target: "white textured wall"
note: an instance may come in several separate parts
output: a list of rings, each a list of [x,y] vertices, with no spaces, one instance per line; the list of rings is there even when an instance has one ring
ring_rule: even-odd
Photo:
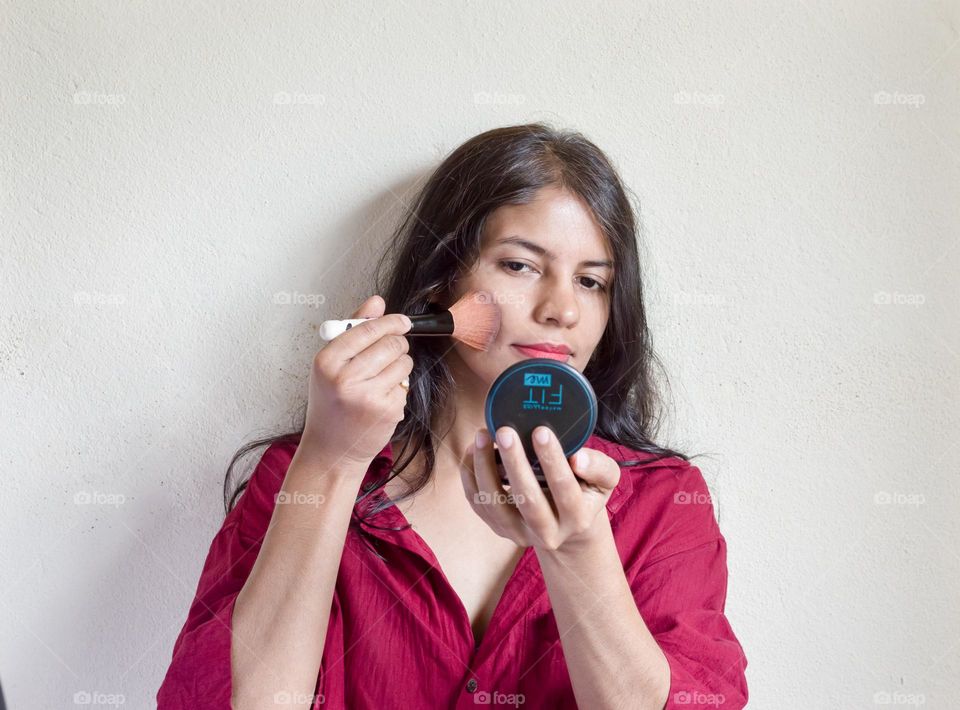
[[[920,704],[932,709],[960,707],[960,558],[958,554],[958,269],[960,265],[960,10],[956,2],[510,3],[140,3],[91,1],[2,3],[2,317],[0,321],[3,480],[0,501],[0,675],[13,710],[72,707],[75,693],[122,694],[125,707],[150,708],[188,607],[208,545],[222,518],[220,487],[227,458],[242,442],[287,423],[303,392],[317,323],[349,312],[369,292],[362,280],[411,188],[438,159],[468,137],[495,126],[538,119],[580,129],[609,152],[642,202],[654,337],[670,374],[675,407],[668,435],[685,450],[714,453],[699,462],[711,486],[730,548],[728,614],[748,654],[751,707],[778,709]],[[320,308],[276,303],[277,292],[323,295]]]

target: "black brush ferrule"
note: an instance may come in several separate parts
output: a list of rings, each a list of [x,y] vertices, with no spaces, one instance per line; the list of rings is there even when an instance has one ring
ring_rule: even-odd
[[[404,335],[427,335],[448,336],[453,334],[454,330],[454,322],[452,313],[447,309],[439,313],[430,313],[418,315],[408,316],[412,323],[412,328]]]

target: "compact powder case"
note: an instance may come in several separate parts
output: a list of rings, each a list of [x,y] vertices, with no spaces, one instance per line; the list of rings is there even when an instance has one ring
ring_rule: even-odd
[[[494,437],[499,427],[510,426],[518,433],[532,470],[543,488],[547,486],[534,449],[532,438],[533,430],[539,426],[547,426],[554,432],[568,458],[581,448],[592,434],[596,425],[598,408],[596,395],[588,380],[575,368],[558,360],[546,358],[529,358],[510,366],[493,382],[487,394],[485,404],[485,417],[488,430]],[[495,456],[502,483],[508,483],[499,450],[495,448]]]

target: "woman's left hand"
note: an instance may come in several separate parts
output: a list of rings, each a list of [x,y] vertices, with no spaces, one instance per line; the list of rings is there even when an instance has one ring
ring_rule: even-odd
[[[474,510],[497,534],[525,547],[532,545],[548,551],[567,550],[589,540],[602,529],[598,523],[606,523],[605,505],[620,479],[620,468],[616,461],[598,450],[582,448],[571,458],[565,457],[560,442],[548,427],[541,426],[534,430],[533,445],[549,488],[543,489],[535,477],[516,431],[508,426],[497,430],[497,444],[510,486],[509,493],[502,487],[490,434],[485,428],[477,433],[484,438],[482,446],[470,444],[461,463],[460,472],[466,496]],[[537,440],[537,432],[546,432],[549,436],[544,444]]]

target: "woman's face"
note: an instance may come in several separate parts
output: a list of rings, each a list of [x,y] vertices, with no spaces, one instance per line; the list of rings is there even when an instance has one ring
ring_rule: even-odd
[[[482,289],[490,293],[502,311],[500,332],[487,351],[481,352],[456,340],[446,359],[460,388],[471,390],[480,396],[507,367],[523,359],[544,356],[518,349],[517,345],[547,343],[567,346],[572,354],[565,361],[580,372],[584,370],[604,332],[609,315],[614,268],[595,262],[613,262],[613,256],[598,224],[586,204],[572,192],[551,187],[542,189],[533,201],[524,205],[505,205],[494,211],[486,221],[479,258],[470,271],[457,282],[453,302],[472,290]]]

